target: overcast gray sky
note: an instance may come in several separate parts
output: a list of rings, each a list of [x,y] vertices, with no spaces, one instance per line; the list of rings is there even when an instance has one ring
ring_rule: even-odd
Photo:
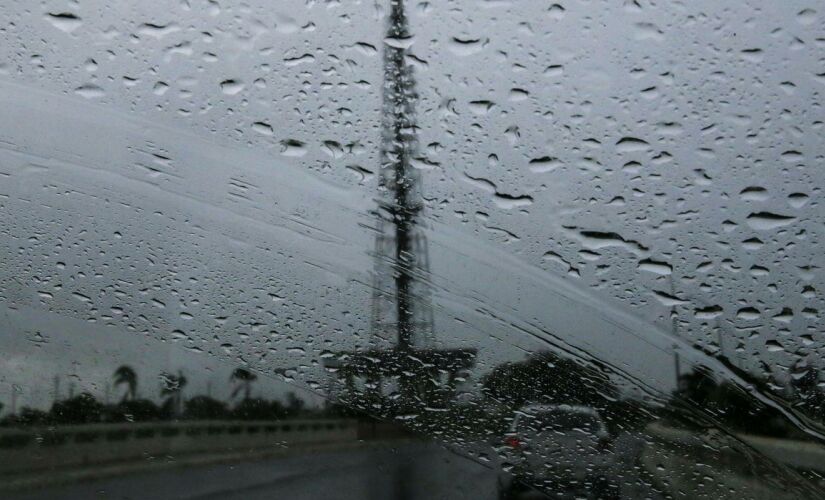
[[[673,348],[717,367],[707,355],[722,337],[726,355],[755,372],[763,359],[778,370],[802,359],[822,360],[821,240],[823,215],[818,203],[821,183],[821,18],[809,1],[695,2],[486,2],[462,1],[410,4],[413,38],[409,62],[417,69],[421,155],[417,164],[424,172],[438,338],[446,345],[479,347],[479,372],[552,343],[604,360],[658,390],[673,388]],[[156,357],[146,372],[170,368],[226,370],[244,363],[263,373],[294,367],[299,384],[324,384],[318,358],[324,351],[368,345],[371,221],[379,134],[383,10],[373,2],[270,2],[220,3],[190,0],[169,8],[167,2],[56,2],[8,7],[9,28],[0,34],[0,219],[0,299],[6,312],[0,327],[4,354],[0,377],[6,384],[48,379],[74,362],[85,367],[83,384],[101,385],[121,358]],[[41,321],[49,347],[30,348]],[[83,335],[93,336],[103,355],[92,354]]]

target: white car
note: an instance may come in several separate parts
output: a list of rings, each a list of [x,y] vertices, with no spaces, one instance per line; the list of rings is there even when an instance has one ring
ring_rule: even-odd
[[[505,499],[520,495],[529,483],[543,490],[557,492],[562,491],[591,493],[597,498],[605,498],[615,495],[610,484],[615,477],[615,457],[611,450],[612,438],[599,412],[590,407],[567,405],[531,405],[516,411],[499,451],[504,461],[507,473],[500,478],[500,496]]]

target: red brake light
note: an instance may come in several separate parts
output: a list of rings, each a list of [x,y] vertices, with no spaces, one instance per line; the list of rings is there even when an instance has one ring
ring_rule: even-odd
[[[513,448],[520,448],[522,444],[520,440],[515,436],[507,436],[505,439],[505,444]]]

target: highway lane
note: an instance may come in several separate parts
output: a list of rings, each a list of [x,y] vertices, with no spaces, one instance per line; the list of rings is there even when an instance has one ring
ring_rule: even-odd
[[[497,475],[496,471],[454,454],[435,444],[410,443],[397,446],[372,446],[345,450],[316,452],[245,462],[170,468],[120,477],[102,479],[11,495],[9,500],[77,500],[100,499],[135,500],[139,499],[176,500],[340,499],[346,500],[491,499],[497,498]]]

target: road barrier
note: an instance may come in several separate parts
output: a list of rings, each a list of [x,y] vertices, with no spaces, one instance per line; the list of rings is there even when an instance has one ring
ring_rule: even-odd
[[[193,421],[75,425],[31,428],[0,428],[0,476],[69,467],[79,467],[134,460],[163,461],[184,455],[232,453],[270,449],[279,450],[301,444],[357,441],[359,434],[359,422],[355,420],[331,419],[304,419],[275,421]]]

